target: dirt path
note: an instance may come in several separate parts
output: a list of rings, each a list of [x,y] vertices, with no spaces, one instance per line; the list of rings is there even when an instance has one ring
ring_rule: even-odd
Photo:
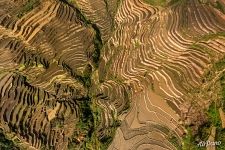
[[[225,128],[225,115],[222,109],[223,108],[219,108],[220,119],[221,119],[222,124],[222,128]]]

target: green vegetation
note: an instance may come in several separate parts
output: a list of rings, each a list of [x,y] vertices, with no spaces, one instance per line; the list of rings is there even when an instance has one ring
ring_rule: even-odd
[[[210,106],[208,110],[207,115],[208,115],[210,124],[216,127],[220,128],[221,126],[221,122],[219,114],[218,107],[217,107],[215,102],[213,102]]]
[[[218,150],[224,150],[225,148],[225,129],[222,128],[222,125],[219,112],[219,108],[222,107],[223,111],[225,111],[225,73],[222,73],[218,79],[213,83],[214,86],[209,89],[206,90],[209,91],[213,91],[219,97],[216,97],[214,102],[212,102],[208,109],[206,113],[208,117],[208,121],[206,123],[199,127],[199,129],[195,139],[198,140],[206,141],[210,135],[211,129],[212,126],[216,127],[216,134],[215,141],[221,141],[221,145],[219,145],[215,148]],[[215,78],[216,74],[220,73],[225,67],[225,57],[222,57],[214,63],[212,67],[205,75],[206,77],[205,82],[213,80]],[[214,38],[214,34],[212,37],[211,35],[206,38],[207,39]]]
[[[206,34],[202,36],[201,36],[197,39],[195,40],[200,41],[207,41],[211,39],[214,39],[220,36],[224,36],[223,37],[225,36],[225,32],[219,32],[215,33],[212,33]]]
[[[101,149],[102,150],[107,150],[108,147],[112,141],[114,136],[115,136],[116,130],[121,124],[121,123],[118,119],[117,121],[114,117],[114,120],[113,125],[109,128],[107,129],[108,133],[107,131],[108,134],[104,136],[104,137],[100,139],[101,144],[102,142]]]
[[[215,56],[212,50],[206,47],[201,45],[196,42],[196,43],[193,44],[189,47],[191,48],[202,52],[206,53],[210,56]]]
[[[120,47],[116,49],[115,50],[113,54],[109,60],[108,63],[107,61],[103,71],[100,73],[101,77],[100,78],[100,83],[103,83],[106,76],[107,72],[109,73],[111,79],[112,78],[113,79],[114,78],[112,74],[111,72],[110,74],[110,69],[112,62],[114,59],[115,58],[118,56],[119,52],[120,51],[124,48]]]
[[[94,119],[91,107],[92,103],[90,98],[86,98],[79,101],[78,101],[80,116],[79,120],[76,124],[76,128],[77,130],[74,134],[74,139],[69,142],[68,149],[75,149],[75,147],[79,144],[80,144],[80,148],[78,149],[83,149],[88,150],[90,149],[87,143],[92,142],[90,139],[93,137],[94,132],[95,128],[94,123]],[[96,144],[94,143],[93,143],[91,144]]]
[[[44,68],[44,65],[42,64],[37,64],[37,67],[40,68]]]
[[[216,91],[218,96],[218,104],[216,105],[220,105],[217,107],[222,107],[225,112],[225,72],[223,72],[223,69],[225,69],[225,57],[222,57],[220,60],[216,61],[210,69],[211,70],[208,70],[205,74],[204,82],[210,81],[214,79],[212,78],[215,78],[216,74],[220,73],[220,75],[215,82],[214,84],[214,86],[217,82],[219,87],[217,87],[217,89],[219,91]],[[216,89],[209,89],[207,90],[211,90],[215,91]]]
[[[190,125],[187,129],[189,131],[183,140],[183,145],[182,149],[185,150],[198,150],[205,149],[205,147],[198,147],[198,143],[201,141],[207,141],[209,136],[211,133],[211,127],[216,127],[217,129],[221,129],[221,122],[219,114],[218,108],[215,102],[213,102],[210,106],[207,112],[206,113],[208,117],[208,121],[201,125],[198,129],[198,130],[197,134],[193,134],[191,127]],[[218,141],[218,138],[216,137],[215,141]],[[220,132],[219,134],[221,134]]]
[[[225,68],[224,64],[225,66],[225,57],[223,57],[223,58],[216,62],[214,65],[215,70],[220,71]],[[224,78],[224,77],[223,76],[223,78]]]
[[[199,37],[194,37],[193,40],[195,40],[195,44],[194,42],[190,47],[190,48],[206,53],[210,55],[212,57],[210,58],[216,59],[214,58],[215,56],[215,52],[211,51],[213,50],[200,44],[199,43],[199,42],[204,41],[206,41],[220,37],[225,37],[225,32],[218,32],[216,33],[211,33],[203,35],[197,36]]]
[[[173,144],[176,148],[180,150],[181,148],[181,142],[178,138],[175,133],[171,132],[168,136],[168,141]]]
[[[130,102],[130,93],[126,91],[124,91],[124,99],[126,102],[123,108],[123,111],[120,113],[123,113],[126,112],[124,113],[128,112],[128,111],[130,108],[131,107]],[[118,113],[118,115],[119,115],[119,114]]]
[[[28,0],[26,4],[22,7],[20,11],[18,12],[17,17],[21,18],[23,16],[27,13],[29,12],[40,4],[40,1],[38,0]]]
[[[210,131],[211,126],[210,122],[206,122],[200,126],[198,130],[198,134],[197,132],[195,139],[197,139],[195,140],[199,142],[202,141],[207,141],[209,137],[210,133],[211,135],[211,129]]]
[[[139,40],[134,40],[134,47],[135,49],[140,48],[141,44]]]
[[[222,69],[225,69],[224,65],[225,63],[225,57],[223,56],[222,58],[214,57],[212,61],[214,61],[213,65],[211,66],[209,70],[205,71],[205,74],[203,80],[202,78],[203,83],[206,83],[211,81],[215,78],[216,74],[219,74],[220,72],[220,77],[218,78],[217,79],[215,82],[218,82],[219,79],[221,81],[219,81],[220,83],[218,84],[222,84],[224,82],[223,80],[225,79],[223,79],[225,75],[222,71],[224,70]],[[219,57],[221,57],[220,55]],[[209,88],[208,90],[210,90]]]
[[[222,2],[216,1],[214,5],[213,6],[224,14],[225,14],[225,8],[224,8],[223,4],[220,3]]]
[[[205,4],[209,4],[209,1],[207,0],[198,0],[200,3]]]
[[[64,124],[64,120],[61,118],[54,118],[54,119],[50,121],[52,122],[50,122],[52,127],[58,129],[62,128]]]
[[[92,67],[90,64],[88,64],[85,69],[84,71],[82,80],[84,84],[86,87],[90,87],[91,85],[91,81]]]
[[[98,25],[92,24],[92,28],[95,30],[96,34],[94,40],[95,51],[94,52],[92,56],[93,60],[94,64],[95,62],[95,66],[97,69],[99,65],[100,53],[103,46],[102,40],[101,38],[101,34],[99,28],[96,26]]]
[[[37,102],[38,102],[38,95],[35,95],[34,97],[34,101]]]
[[[217,108],[214,106],[215,107],[214,110],[215,111],[211,111],[211,115],[210,116],[213,124],[216,125],[217,129],[216,130],[216,141],[221,141],[221,145],[217,146],[217,148],[215,149],[220,150],[224,150],[225,148],[225,129],[223,129],[221,125],[221,121],[219,117],[218,106]],[[222,91],[222,103],[224,103],[225,96],[224,93],[225,93],[224,89],[225,87],[223,82]],[[223,79],[224,81],[224,76],[222,77]]]
[[[26,68],[25,64],[20,64],[19,67],[20,68],[17,70],[22,71],[25,69],[25,66]]]
[[[81,114],[79,122],[77,123],[77,127],[82,130],[87,130],[88,132],[88,130],[93,128],[93,124],[94,120],[91,107],[90,104],[91,106],[91,100],[88,98],[85,99],[80,102],[79,101],[79,106]]]
[[[79,149],[86,150],[106,150],[111,142],[117,128],[120,124],[120,122],[114,118],[114,121],[112,126],[108,128],[102,130],[107,130],[108,135],[106,135],[102,138],[99,137],[98,129],[100,124],[102,120],[102,114],[103,110],[89,98],[86,99],[81,100],[83,101],[79,101],[79,105],[80,113],[81,113],[80,118],[77,124],[76,123],[76,128],[77,130],[74,136],[74,139],[70,141],[68,148],[69,149],[74,149],[78,144],[79,146],[80,144]]]
[[[216,133],[216,141],[221,141],[221,144],[216,147],[217,150],[224,150],[225,148],[225,129],[219,128],[217,128]]]
[[[75,3],[77,1],[75,0],[66,0],[70,3]]]
[[[142,0],[146,3],[154,6],[162,6],[163,7],[172,5],[180,1],[183,1],[181,0]]]
[[[216,90],[218,87],[215,89],[210,89],[216,92],[219,97],[218,96],[217,101],[212,102],[208,109],[205,113],[207,114],[208,118],[207,122],[200,126],[196,135],[192,135],[191,132],[190,128],[188,133],[184,140],[184,149],[195,149],[195,147],[199,141],[207,141],[208,138],[211,133],[211,129],[212,127],[216,127],[216,134],[215,141],[221,141],[221,145],[217,146],[217,150],[224,150],[225,148],[225,129],[222,129],[222,125],[219,112],[219,108],[222,107],[224,111],[225,109],[224,105],[225,101],[225,74],[223,73],[219,79],[220,80],[217,80],[220,90]],[[220,71],[224,68],[225,64],[225,58],[223,58],[213,64],[213,66],[210,71],[210,81],[212,76],[212,78],[216,75],[211,73],[213,72]],[[194,145],[191,144],[191,146],[187,143],[195,143]],[[208,78],[209,75],[206,74],[207,78]]]
[[[184,1],[182,0],[171,0],[169,3],[169,5],[172,5],[180,1]]]
[[[176,136],[172,136],[169,138],[169,142],[173,144],[176,148],[181,149],[181,148],[179,144],[178,140]]]
[[[195,134],[194,136],[192,130],[189,126],[187,129],[188,131],[187,135],[184,137],[182,145],[182,150],[204,150],[204,147],[198,147],[197,143],[198,145],[198,142],[196,140]]]
[[[154,6],[166,6],[167,2],[167,0],[143,0],[144,2]]]
[[[2,130],[0,132],[0,149],[3,150],[20,150],[20,148],[16,145],[15,144],[12,140],[7,139],[7,138],[4,134]]]
[[[225,111],[225,74],[223,74],[220,79],[221,93],[220,92],[221,96],[221,100],[220,100],[223,111]]]

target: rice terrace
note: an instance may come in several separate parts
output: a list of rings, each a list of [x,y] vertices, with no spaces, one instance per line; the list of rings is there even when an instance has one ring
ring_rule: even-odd
[[[225,150],[225,0],[0,0],[0,150]]]

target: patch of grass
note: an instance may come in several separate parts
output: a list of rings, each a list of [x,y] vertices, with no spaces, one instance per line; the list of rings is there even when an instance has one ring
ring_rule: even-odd
[[[224,57],[218,61],[214,64],[215,69],[219,71],[223,69],[224,67],[225,69],[225,57]]]
[[[101,121],[101,115],[103,111],[99,106],[96,105],[98,104],[92,104],[91,108],[92,108],[94,120],[94,124],[96,128],[100,123]]]
[[[209,118],[210,123],[214,126],[220,128],[221,126],[221,122],[219,113],[218,108],[219,107],[217,107],[215,102],[213,102],[209,107],[207,114]]]
[[[140,41],[136,40],[134,42],[134,47],[135,49],[140,48],[141,44]]]
[[[222,104],[222,108],[224,112],[225,110],[225,74],[223,74],[220,79],[219,81],[220,81],[221,90],[220,91],[221,96],[220,103]]]
[[[22,71],[26,68],[25,64],[20,64],[18,70],[21,71]]]
[[[40,1],[38,0],[28,0],[27,2],[18,13],[17,16],[19,18],[20,18],[25,15],[25,14],[29,12],[39,5],[40,3]]]
[[[38,95],[35,95],[34,97],[34,101],[37,102],[38,102]]]
[[[44,68],[44,65],[42,64],[37,64],[37,67],[40,68]]]

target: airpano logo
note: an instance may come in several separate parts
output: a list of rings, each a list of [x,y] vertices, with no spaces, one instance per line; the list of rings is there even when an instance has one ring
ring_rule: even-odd
[[[221,144],[221,141],[201,141],[197,144],[199,148],[200,147],[204,147],[213,146],[217,146]]]

